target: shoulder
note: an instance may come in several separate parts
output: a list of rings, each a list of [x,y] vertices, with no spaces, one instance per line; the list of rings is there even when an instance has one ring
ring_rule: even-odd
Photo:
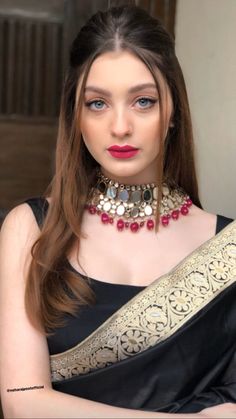
[[[4,219],[1,230],[1,233],[6,232],[4,231],[13,229],[14,231],[19,230],[25,229],[27,230],[32,228],[30,227],[35,227],[35,219],[29,205],[26,203],[21,203],[10,210]]]
[[[5,217],[2,224],[0,232],[0,237],[14,235],[17,240],[22,239],[26,239],[25,240],[30,238],[35,239],[39,236],[41,224],[47,212],[47,210],[51,202],[51,197],[44,198],[39,196],[30,198],[19,204],[9,211]]]
[[[193,205],[190,212],[191,212],[192,216],[190,221],[195,227],[197,229],[208,232],[213,235],[218,233],[223,229],[229,224],[235,221],[231,218],[218,214],[211,213],[194,205]]]
[[[234,221],[234,219],[217,213],[211,213],[194,205],[193,204],[192,208],[194,215],[200,220],[208,222],[212,221],[216,222],[220,221],[223,223],[227,224]]]
[[[217,214],[211,213],[200,208],[193,204],[190,210],[191,218],[194,224],[199,226],[199,228],[207,228],[212,230],[216,230],[218,216]]]
[[[30,206],[25,201],[15,207],[9,211],[4,220],[1,227],[0,234],[0,246],[1,252],[6,253],[10,256],[11,252],[20,253],[24,251],[29,250],[30,246],[36,241],[40,234],[40,229],[36,219],[35,215]]]

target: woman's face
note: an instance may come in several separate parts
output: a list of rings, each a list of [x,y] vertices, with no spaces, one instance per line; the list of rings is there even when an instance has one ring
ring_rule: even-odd
[[[90,153],[99,164],[104,175],[123,183],[130,184],[147,183],[156,182],[157,160],[160,144],[160,109],[158,99],[158,92],[152,74],[141,60],[131,53],[123,51],[104,53],[93,62],[87,79],[81,117],[81,131],[84,142]],[[162,93],[165,125],[165,131],[167,134],[172,108],[172,102],[169,89],[163,77],[159,75],[160,85]]]

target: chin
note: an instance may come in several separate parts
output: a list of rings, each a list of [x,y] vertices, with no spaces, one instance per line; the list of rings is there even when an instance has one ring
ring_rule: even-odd
[[[153,181],[153,176],[150,176],[150,173],[145,172],[145,168],[133,168],[129,167],[125,167],[124,163],[117,167],[107,167],[101,166],[101,170],[105,176],[114,180],[116,180],[120,183],[129,184],[133,184],[152,183]]]
[[[125,164],[128,162],[124,162],[120,163],[119,161],[119,167],[115,164],[110,167],[106,166],[101,166],[102,173],[103,172],[109,174],[110,177],[132,177],[137,176],[140,172],[139,168],[135,170],[135,169],[131,167],[126,167],[129,165]]]

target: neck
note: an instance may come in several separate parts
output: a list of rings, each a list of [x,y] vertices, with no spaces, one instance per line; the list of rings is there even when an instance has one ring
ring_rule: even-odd
[[[128,176],[123,176],[115,175],[106,170],[102,168],[100,168],[100,173],[101,173],[107,178],[108,178],[113,181],[125,185],[136,185],[149,184],[153,183],[156,184],[156,177],[154,174],[146,173],[140,173],[136,175]]]

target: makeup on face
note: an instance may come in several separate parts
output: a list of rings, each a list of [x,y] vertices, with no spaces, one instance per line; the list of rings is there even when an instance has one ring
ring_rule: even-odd
[[[139,149],[131,146],[129,145],[122,146],[116,145],[112,145],[107,149],[108,151],[112,156],[112,157],[120,159],[126,159],[134,157],[139,151]]]
[[[133,86],[127,90],[125,99],[125,101],[123,97],[122,101],[126,104],[133,109],[141,111],[147,111],[155,106],[158,101],[158,97],[156,85],[152,83],[141,83]],[[91,111],[99,113],[113,106],[112,101],[113,99],[112,94],[110,91],[98,86],[90,85],[85,88],[85,97],[84,104],[86,108]]]
[[[151,73],[141,60],[127,51],[115,51],[113,52],[105,53],[95,59],[90,69],[84,91],[84,102],[81,115],[80,124],[83,140],[89,152],[99,165],[104,173],[124,183],[145,183],[152,182],[155,177],[158,155],[160,147],[160,131],[161,123],[159,99],[159,95],[163,93],[162,102],[164,113],[168,119],[171,112],[171,99],[164,80],[160,75],[159,89],[156,85]]]

